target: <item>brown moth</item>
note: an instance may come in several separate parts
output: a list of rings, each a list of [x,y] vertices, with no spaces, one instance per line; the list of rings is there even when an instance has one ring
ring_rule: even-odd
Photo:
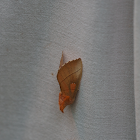
[[[59,69],[57,75],[57,79],[59,83],[61,91],[59,94],[59,105],[60,109],[64,114],[63,110],[66,106],[72,104],[74,101],[76,96],[79,89],[79,87],[82,75],[82,71],[83,67],[81,58],[79,58],[75,60],[70,61],[67,63],[63,64],[63,51],[62,53],[62,57],[61,57]]]

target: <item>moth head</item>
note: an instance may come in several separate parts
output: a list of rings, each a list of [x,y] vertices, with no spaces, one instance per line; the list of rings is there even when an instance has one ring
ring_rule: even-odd
[[[62,113],[64,113],[64,111],[63,111],[66,106],[73,103],[74,101],[74,99],[71,100],[70,96],[63,95],[61,91],[59,94],[59,106]]]

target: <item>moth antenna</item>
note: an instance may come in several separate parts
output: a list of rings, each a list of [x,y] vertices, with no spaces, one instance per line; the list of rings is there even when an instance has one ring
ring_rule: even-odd
[[[59,67],[60,69],[64,63],[64,57],[63,52],[62,50],[62,54]]]

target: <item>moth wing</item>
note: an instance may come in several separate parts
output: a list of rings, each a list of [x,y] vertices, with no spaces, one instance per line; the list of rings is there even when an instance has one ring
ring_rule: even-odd
[[[82,74],[82,68],[83,70],[82,61],[80,57],[79,59],[78,59],[71,61],[70,61],[64,65],[58,70],[57,79],[59,83],[60,87],[61,90],[63,94],[70,96],[72,98],[77,95],[74,93],[75,94],[71,94],[71,91],[70,86],[73,82],[74,83],[76,84],[75,91],[76,93],[79,87],[80,82]]]

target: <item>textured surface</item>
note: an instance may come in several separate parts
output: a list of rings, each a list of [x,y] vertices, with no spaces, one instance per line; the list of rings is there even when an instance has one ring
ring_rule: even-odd
[[[134,80],[135,86],[135,104],[136,124],[137,140],[140,140],[140,2],[139,0],[135,0],[134,17],[134,63],[135,61],[134,66],[134,71],[135,77],[134,75],[135,82]]]
[[[134,97],[134,84],[133,61],[133,1],[131,0],[53,0],[1,0],[0,3],[0,88],[0,140],[56,140],[135,140],[135,120]],[[65,61],[67,61],[78,58],[82,58],[83,64],[83,74],[79,93],[74,104],[66,108],[64,114],[59,111],[58,98],[60,90],[56,77],[59,66],[62,51],[64,51]]]

